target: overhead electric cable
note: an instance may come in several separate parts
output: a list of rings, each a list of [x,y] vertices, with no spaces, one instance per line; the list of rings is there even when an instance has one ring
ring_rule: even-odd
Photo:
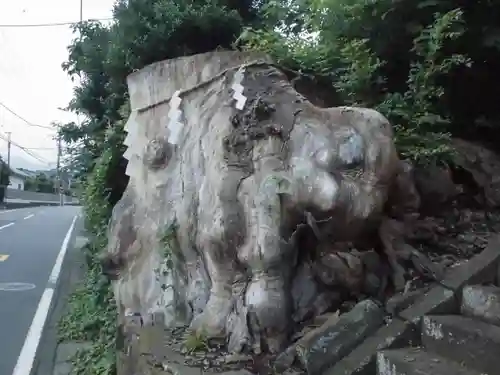
[[[38,156],[22,146],[18,145],[18,144],[11,141],[11,144],[16,147],[17,147],[23,151],[28,155],[44,164],[52,164],[45,159],[44,159]],[[0,135],[0,139],[3,139],[4,141],[8,141],[4,136]]]
[[[56,128],[47,126],[35,124],[30,122],[18,114],[1,102],[0,101],[0,106],[1,106],[7,110],[10,113],[30,126],[48,129],[53,130]]]
[[[13,146],[17,147],[33,158],[45,164],[49,165],[53,163],[51,163],[41,157],[30,151],[30,149],[20,145],[15,142],[11,141],[10,142]],[[8,137],[2,133],[0,133],[0,139],[5,140],[3,141],[9,142]]]
[[[30,151],[36,150],[45,151],[54,150],[57,148],[53,147],[24,147],[28,150],[32,150]]]
[[[20,28],[41,27],[51,27],[64,26],[68,26],[76,24],[83,22],[98,21],[109,21],[113,19],[114,18],[100,18],[96,19],[89,19],[81,21],[52,23],[30,24],[0,24],[0,28]]]

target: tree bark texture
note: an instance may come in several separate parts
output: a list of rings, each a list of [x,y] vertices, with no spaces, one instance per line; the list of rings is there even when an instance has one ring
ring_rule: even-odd
[[[360,288],[363,266],[352,259],[343,244],[352,243],[359,249],[362,242],[373,248],[380,242],[391,269],[394,285],[404,284],[401,267],[395,254],[404,224],[405,213],[418,206],[409,168],[398,159],[391,125],[385,117],[371,109],[350,107],[318,108],[296,91],[284,75],[268,57],[252,53],[227,51],[203,54],[155,63],[131,75],[128,80],[132,112],[126,126],[129,184],[123,197],[114,210],[109,231],[109,244],[104,262],[108,274],[112,274],[121,317],[132,312],[145,317],[163,313],[166,325],[184,324],[209,337],[226,339],[231,351],[277,352],[286,347],[296,324],[321,313],[335,302],[338,291]],[[388,212],[389,196],[400,199]]]

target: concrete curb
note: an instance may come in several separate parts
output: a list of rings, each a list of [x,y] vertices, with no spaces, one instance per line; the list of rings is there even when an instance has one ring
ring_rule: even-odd
[[[454,314],[459,313],[462,290],[465,285],[495,283],[500,276],[500,236],[496,236],[489,241],[487,248],[467,262],[449,271],[441,284],[437,284],[426,293],[416,300],[414,304],[404,310],[387,325],[381,328],[373,335],[368,338],[350,353],[332,367],[325,371],[323,375],[373,375],[376,370],[376,355],[379,350],[399,348],[420,343],[420,323],[423,316],[430,314]]]
[[[5,202],[7,203],[3,203],[0,207],[0,211],[7,209],[26,208],[30,207],[49,206],[59,206],[59,202]],[[80,204],[78,203],[66,203],[63,205],[68,206],[77,206]]]

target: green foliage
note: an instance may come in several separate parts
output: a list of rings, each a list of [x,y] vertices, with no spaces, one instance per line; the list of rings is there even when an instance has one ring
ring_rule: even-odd
[[[10,179],[10,171],[7,165],[0,156],[0,203],[2,203],[4,199],[6,187],[9,185]]]
[[[173,267],[173,257],[178,250],[179,249],[179,245],[177,241],[176,233],[177,227],[175,223],[169,225],[161,236],[160,240],[160,244],[162,247],[162,253],[164,260],[165,265],[170,271]]]
[[[53,193],[56,186],[56,181],[54,177],[49,177],[44,173],[39,173],[34,177],[27,178],[25,182],[24,189],[30,191],[48,193]]]
[[[462,35],[462,12],[457,9],[444,14],[436,14],[433,23],[423,29],[415,39],[412,51],[414,58],[410,63],[406,89],[403,93],[395,92],[386,93],[387,89],[383,84],[388,80],[380,74],[380,70],[384,63],[370,50],[366,39],[347,42],[340,51],[345,67],[339,69],[339,79],[333,84],[339,92],[343,93],[348,104],[374,107],[390,119],[396,131],[396,143],[401,156],[416,163],[435,163],[449,160],[453,152],[449,145],[450,137],[449,131],[450,119],[439,112],[437,105],[445,92],[439,82],[440,78],[448,74],[457,66],[470,65],[471,61],[461,54],[446,55],[442,52],[447,42],[455,40]],[[377,95],[367,89],[377,87],[381,95]]]
[[[198,332],[189,332],[186,336],[183,345],[185,349],[188,354],[192,354],[196,352],[206,352],[209,348],[209,344],[207,336],[205,334]]]
[[[81,199],[84,211],[85,227],[97,238],[104,237],[107,229],[108,221],[110,217],[112,208],[108,201],[108,190],[106,186],[107,175],[113,160],[112,150],[106,150],[96,162],[94,169],[85,183],[85,187]]]
[[[102,334],[98,340],[89,348],[78,352],[73,360],[74,369],[72,371],[72,375],[116,375],[116,347],[114,339],[114,336],[108,336],[104,339]],[[106,331],[110,330],[107,327]]]
[[[373,37],[374,33],[383,31],[384,27],[378,20],[390,19],[397,6],[386,0],[324,0],[306,2],[311,11],[306,13],[305,26],[298,32],[283,32],[275,28],[245,31],[240,38],[248,48],[262,50],[270,54],[280,63],[303,74],[311,74],[315,77],[326,77],[343,100],[342,104],[375,108],[389,118],[396,130],[396,143],[401,156],[416,163],[435,163],[449,160],[453,153],[449,145],[451,128],[449,115],[442,105],[442,99],[445,94],[442,78],[448,76],[459,66],[471,66],[471,60],[459,53],[450,53],[445,50],[465,33],[463,13],[459,8],[443,13],[435,13],[429,24],[416,26],[412,34],[412,43],[406,51],[408,63],[404,85],[394,83],[394,75],[386,74],[389,61],[385,61],[376,50],[384,51],[380,37]]]
[[[67,315],[63,317],[59,323],[60,340],[91,341],[92,346],[79,352],[73,360],[75,375],[111,375],[115,373],[115,356],[116,352],[115,343],[117,311],[109,281],[102,273],[99,258],[99,254],[107,244],[107,225],[112,209],[107,199],[108,191],[105,184],[112,160],[112,150],[106,150],[97,161],[90,177],[86,180],[81,198],[84,209],[85,228],[92,234],[91,244],[85,248],[87,271],[83,282],[73,293],[68,302],[69,311]]]
[[[79,351],[73,359],[73,375],[114,375],[116,350],[115,341],[117,327],[116,322],[117,317],[116,306],[109,280],[103,275],[97,255],[102,251],[102,247],[106,240],[105,235],[101,234],[96,238],[94,238],[90,245],[86,247],[87,271],[83,282],[71,295],[68,302],[68,313],[59,322],[59,340],[86,341],[93,343],[90,347]]]
[[[110,289],[108,287],[109,283],[103,275],[101,275],[99,265],[94,263],[95,259],[94,255],[98,249],[90,247],[86,249],[88,257],[92,261],[87,264],[88,270],[84,281],[71,296],[68,301],[69,307],[71,312],[60,321],[60,340],[91,341],[96,340],[104,329],[107,335],[111,336],[115,334],[114,325],[109,323],[115,321],[115,312],[113,304],[108,302],[113,301]]]
[[[109,281],[103,275],[97,259],[98,253],[102,250],[101,246],[103,238],[96,240],[85,249],[87,253],[87,271],[84,281],[71,296],[68,302],[69,313],[63,317],[59,323],[60,340],[87,341],[92,342],[91,346],[78,352],[73,360],[73,375],[113,375],[115,371],[115,361],[116,349],[115,344],[117,312],[116,307]]]
[[[7,164],[7,162],[6,164],[0,156],[0,186],[8,186],[9,184],[9,179],[11,171],[10,170]]]
[[[176,234],[177,226],[175,222],[166,227],[166,228],[160,235],[159,241],[162,260],[160,267],[154,270],[157,280],[162,282],[161,289],[164,291],[169,287],[164,281],[163,277],[167,276],[173,270],[174,264],[174,256],[179,254],[179,245]],[[162,302],[158,302],[160,306]]]

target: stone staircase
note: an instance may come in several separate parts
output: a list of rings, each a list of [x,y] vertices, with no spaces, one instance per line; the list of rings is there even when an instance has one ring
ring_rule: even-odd
[[[379,351],[377,355],[377,375],[495,375],[500,373],[500,288],[496,286],[486,286],[476,285],[463,287],[462,293],[460,314],[454,315],[425,315],[421,321],[420,345],[416,347],[409,347]]]

